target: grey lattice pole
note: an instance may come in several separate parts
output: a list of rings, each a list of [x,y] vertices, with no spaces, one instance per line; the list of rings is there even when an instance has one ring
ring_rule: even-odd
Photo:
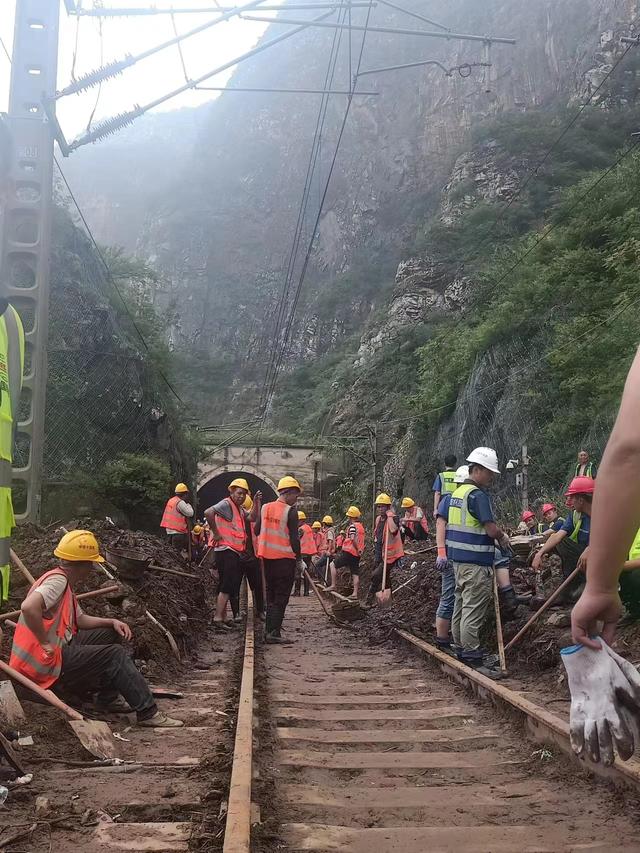
[[[47,367],[46,359],[49,304],[49,279],[53,154],[53,139],[50,126],[44,118],[42,99],[55,95],[57,68],[59,1],[55,0],[16,0],[13,52],[8,120],[14,142],[10,189],[6,201],[0,261],[0,280],[3,284],[3,294],[19,312],[25,328],[26,352],[26,373],[24,386],[30,399],[28,416],[18,424],[18,437],[29,439],[29,451],[25,466],[14,470],[13,479],[26,483],[26,505],[16,507],[18,520],[37,521],[40,513]]]

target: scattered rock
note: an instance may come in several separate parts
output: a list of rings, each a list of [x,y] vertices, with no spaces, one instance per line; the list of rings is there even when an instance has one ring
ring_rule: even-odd
[[[570,626],[571,622],[571,618],[570,613],[559,611],[547,616],[546,624],[557,628],[566,628]]]
[[[49,798],[45,796],[37,796],[35,802],[35,815],[39,818],[43,818],[50,814],[52,809],[51,802]]]

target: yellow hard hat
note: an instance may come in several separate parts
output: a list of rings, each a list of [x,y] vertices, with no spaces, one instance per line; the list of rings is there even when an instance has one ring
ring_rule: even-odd
[[[241,488],[249,492],[249,486],[245,478],[235,478],[229,485],[228,489],[235,487]]]
[[[354,518],[361,518],[361,512],[358,507],[351,505],[347,510],[345,514],[347,517]]]
[[[242,506],[246,511],[250,511],[253,507],[253,500],[252,498],[248,493],[242,505]]]
[[[284,476],[279,482],[277,488],[278,492],[289,489],[297,489],[300,491],[302,491],[301,487],[299,483],[294,477],[290,476]]]
[[[54,551],[54,555],[61,559],[73,562],[88,562],[105,563],[104,559],[99,553],[99,546],[96,538],[92,532],[85,530],[74,530],[63,535]]]
[[[189,489],[187,485],[186,484],[181,482],[176,485],[175,489],[175,493],[177,494],[181,494],[188,493]]]
[[[195,525],[193,528],[193,533],[198,534],[200,534],[201,533],[203,529],[201,525]]]
[[[333,525],[333,518],[329,515],[325,515],[322,520],[322,524]]]
[[[409,497],[405,497],[402,499],[401,506],[403,508],[410,508],[414,506],[415,502]]]
[[[390,496],[385,493],[380,493],[375,500],[375,505],[386,505],[390,506],[392,502]]]
[[[316,530],[321,529],[321,525],[320,521],[314,521],[311,526],[313,528],[312,529]]]
[[[301,510],[299,510],[298,513],[298,520],[306,520],[307,518],[306,514]]]

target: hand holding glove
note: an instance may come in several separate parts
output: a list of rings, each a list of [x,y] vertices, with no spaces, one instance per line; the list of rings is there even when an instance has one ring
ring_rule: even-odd
[[[601,649],[595,649],[580,645],[568,647],[561,650],[561,657],[567,673],[571,695],[570,732],[572,749],[579,755],[585,753],[593,761],[611,765],[615,758],[614,745],[621,759],[628,760],[639,743],[638,724],[640,717],[640,674],[634,666],[611,650],[601,639]]]

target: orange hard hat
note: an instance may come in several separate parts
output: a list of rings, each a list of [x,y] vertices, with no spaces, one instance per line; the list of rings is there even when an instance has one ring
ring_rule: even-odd
[[[535,513],[530,510],[526,510],[522,513],[521,520],[525,522],[530,519],[535,518]]]
[[[593,494],[595,482],[591,477],[579,476],[573,478],[564,496],[571,496],[579,494]]]

